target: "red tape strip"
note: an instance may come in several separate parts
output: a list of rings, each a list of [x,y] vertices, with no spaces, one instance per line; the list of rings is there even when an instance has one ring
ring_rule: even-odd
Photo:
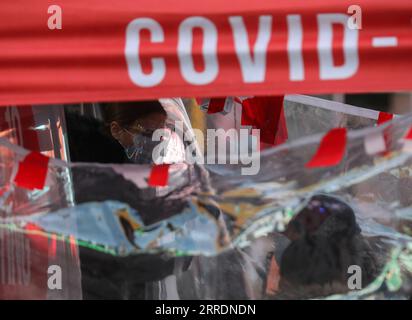
[[[392,120],[394,115],[386,112],[379,112],[378,120],[377,121],[377,125],[380,125],[388,121],[390,121]]]
[[[152,167],[151,173],[148,182],[149,186],[156,187],[163,187],[168,185],[168,181],[169,175],[168,173],[170,165],[168,164],[163,164],[159,165],[156,165]]]
[[[405,136],[404,139],[408,140],[412,140],[412,127],[411,127]]]
[[[346,147],[346,128],[336,128],[329,131],[323,138],[321,142],[317,151],[313,157],[305,166],[308,168],[314,168],[323,167],[334,166],[340,163],[344,156]]]
[[[20,162],[18,170],[14,182],[17,186],[31,190],[36,189],[43,189],[44,187],[47,175],[49,158],[37,152],[31,152]]]
[[[379,112],[377,123],[378,126],[384,124],[384,123],[392,120],[393,118],[393,114],[384,112]],[[391,136],[390,131],[386,130],[389,128],[386,128],[383,133],[385,144],[385,149],[387,149],[391,142]],[[390,152],[385,151],[384,153],[383,151],[383,155],[386,155]]]

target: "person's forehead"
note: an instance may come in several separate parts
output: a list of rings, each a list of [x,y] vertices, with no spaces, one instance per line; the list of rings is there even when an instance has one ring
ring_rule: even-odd
[[[140,119],[136,119],[134,123],[133,122],[133,127],[139,128],[137,127],[141,126],[145,128],[145,129],[156,128],[157,128],[164,125],[167,119],[167,116],[163,114],[159,113],[155,114],[153,114],[146,117]]]

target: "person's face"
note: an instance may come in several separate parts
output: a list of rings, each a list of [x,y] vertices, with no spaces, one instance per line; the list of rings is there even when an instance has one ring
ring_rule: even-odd
[[[311,200],[304,209],[295,216],[289,223],[284,233],[289,239],[293,241],[301,238],[307,234],[312,234],[318,230],[318,229],[331,214],[330,210],[325,206],[325,201],[322,201],[315,197],[311,199]]]
[[[154,113],[147,116],[138,119],[130,126],[126,128],[122,127],[114,120],[110,125],[111,133],[114,138],[125,148],[129,147],[133,145],[133,137],[137,134],[141,134],[151,138],[155,130],[160,129],[165,127],[167,116],[161,113]]]

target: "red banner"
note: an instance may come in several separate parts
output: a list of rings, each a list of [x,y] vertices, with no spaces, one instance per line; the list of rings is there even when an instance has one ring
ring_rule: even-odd
[[[0,105],[115,100],[129,100],[179,96],[205,97],[210,96],[279,95],[290,93],[358,92],[412,90],[412,0],[358,0],[355,7],[352,0],[275,0],[200,1],[168,0],[119,0],[115,2],[106,0],[30,0],[29,6],[25,1],[2,0],[0,14],[1,49],[0,54]]]

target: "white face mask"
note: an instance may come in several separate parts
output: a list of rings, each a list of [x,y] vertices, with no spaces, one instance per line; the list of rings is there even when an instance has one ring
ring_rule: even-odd
[[[147,164],[154,163],[158,164],[165,163],[180,163],[185,162],[185,146],[178,134],[169,128],[163,128],[156,131],[151,137],[149,136],[138,134],[133,134],[126,130],[130,134],[133,136],[133,145],[125,149],[128,159],[137,164]]]

